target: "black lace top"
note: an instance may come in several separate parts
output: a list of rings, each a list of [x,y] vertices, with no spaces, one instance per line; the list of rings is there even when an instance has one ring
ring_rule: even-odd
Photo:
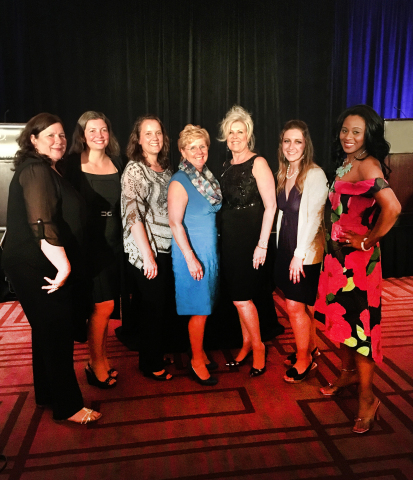
[[[224,206],[227,208],[247,208],[247,207],[261,204],[262,200],[257,185],[256,180],[252,173],[254,162],[258,155],[255,155],[244,163],[236,164],[232,164],[228,160],[224,164],[223,172],[220,183],[224,199]]]

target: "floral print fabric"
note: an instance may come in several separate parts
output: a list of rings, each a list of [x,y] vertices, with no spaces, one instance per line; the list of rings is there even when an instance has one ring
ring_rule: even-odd
[[[381,285],[382,281],[380,255],[380,247],[378,243],[367,252],[357,250],[337,241],[341,233],[351,230],[358,234],[367,236],[374,225],[379,213],[379,207],[374,198],[374,193],[389,187],[384,179],[379,178],[353,183],[341,181],[335,181],[330,190],[325,212],[326,234],[326,253],[319,283],[318,297],[314,307],[318,313],[317,318],[325,323],[327,336],[332,340],[345,344],[351,348],[355,348],[357,352],[378,362],[382,361],[380,320],[381,322]]]

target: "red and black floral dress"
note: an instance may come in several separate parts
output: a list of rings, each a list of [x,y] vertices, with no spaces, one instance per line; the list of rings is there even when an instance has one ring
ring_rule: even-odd
[[[360,235],[367,235],[374,225],[380,211],[373,194],[389,186],[383,178],[355,182],[335,181],[330,190],[325,212],[326,234],[326,254],[319,282],[318,297],[314,307],[318,313],[317,318],[325,323],[327,336],[332,340],[342,343],[354,349],[359,353],[378,362],[382,361],[381,340],[381,288],[382,280],[380,256],[380,247],[378,243],[367,252],[355,249],[337,241],[342,232],[351,230]]]

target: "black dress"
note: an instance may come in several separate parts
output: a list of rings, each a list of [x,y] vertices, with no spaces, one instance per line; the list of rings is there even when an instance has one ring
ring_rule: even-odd
[[[73,289],[84,276],[82,248],[86,219],[84,214],[85,206],[81,197],[69,183],[54,171],[45,160],[29,158],[17,167],[10,185],[7,215],[7,231],[2,258],[3,267],[16,293],[32,329],[32,348],[34,384],[36,403],[40,405],[51,405],[53,409],[53,418],[60,420],[68,418],[83,408],[83,400],[77,381],[73,366],[74,324],[74,307],[79,300]],[[49,294],[40,287],[48,284],[43,277],[55,278],[57,270],[43,253],[40,247],[41,238],[56,246],[63,246],[71,266],[71,272],[65,284],[54,293]]]
[[[264,208],[255,178],[252,173],[253,165],[257,155],[245,162],[232,165],[228,160],[224,165],[224,169],[220,183],[223,195],[222,220],[221,232],[222,238],[222,256],[223,274],[233,301],[245,301],[250,300],[259,293],[263,286],[267,277],[268,261],[257,269],[253,268],[253,254],[260,237]]]
[[[285,189],[281,191],[277,197],[277,206],[283,213],[279,235],[277,253],[274,269],[274,276],[276,285],[281,289],[287,299],[303,303],[307,305],[313,306],[315,302],[320,271],[320,263],[303,266],[305,277],[300,274],[300,282],[294,284],[289,277],[289,267],[295,251],[297,244],[299,210],[301,201],[301,195],[294,184],[290,192],[287,200],[286,196]]]
[[[122,230],[122,224],[120,212],[120,195],[121,191],[120,178],[122,172],[120,160],[114,158],[110,158],[119,172],[106,175],[99,175],[83,172],[81,168],[80,155],[74,154],[65,161],[64,174],[80,193],[86,202],[87,208],[87,239],[86,244],[88,265],[88,269],[93,279],[93,302],[97,303],[117,299],[120,293],[121,277],[120,273],[123,257]]]

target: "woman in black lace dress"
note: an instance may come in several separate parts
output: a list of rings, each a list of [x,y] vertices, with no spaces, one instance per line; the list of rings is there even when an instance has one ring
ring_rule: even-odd
[[[273,175],[265,159],[253,153],[254,146],[253,123],[250,114],[239,106],[233,106],[221,123],[221,140],[226,141],[229,149],[232,153],[232,159],[224,164],[224,169],[221,179],[221,184],[224,201],[222,211],[222,252],[224,277],[228,285],[232,301],[237,309],[241,325],[243,340],[243,346],[234,361],[227,365],[238,366],[243,364],[248,355],[253,354],[253,366],[250,371],[251,378],[265,373],[265,346],[261,340],[258,313],[252,299],[263,286],[265,278],[264,266],[266,261],[268,244],[276,208],[275,187]]]

